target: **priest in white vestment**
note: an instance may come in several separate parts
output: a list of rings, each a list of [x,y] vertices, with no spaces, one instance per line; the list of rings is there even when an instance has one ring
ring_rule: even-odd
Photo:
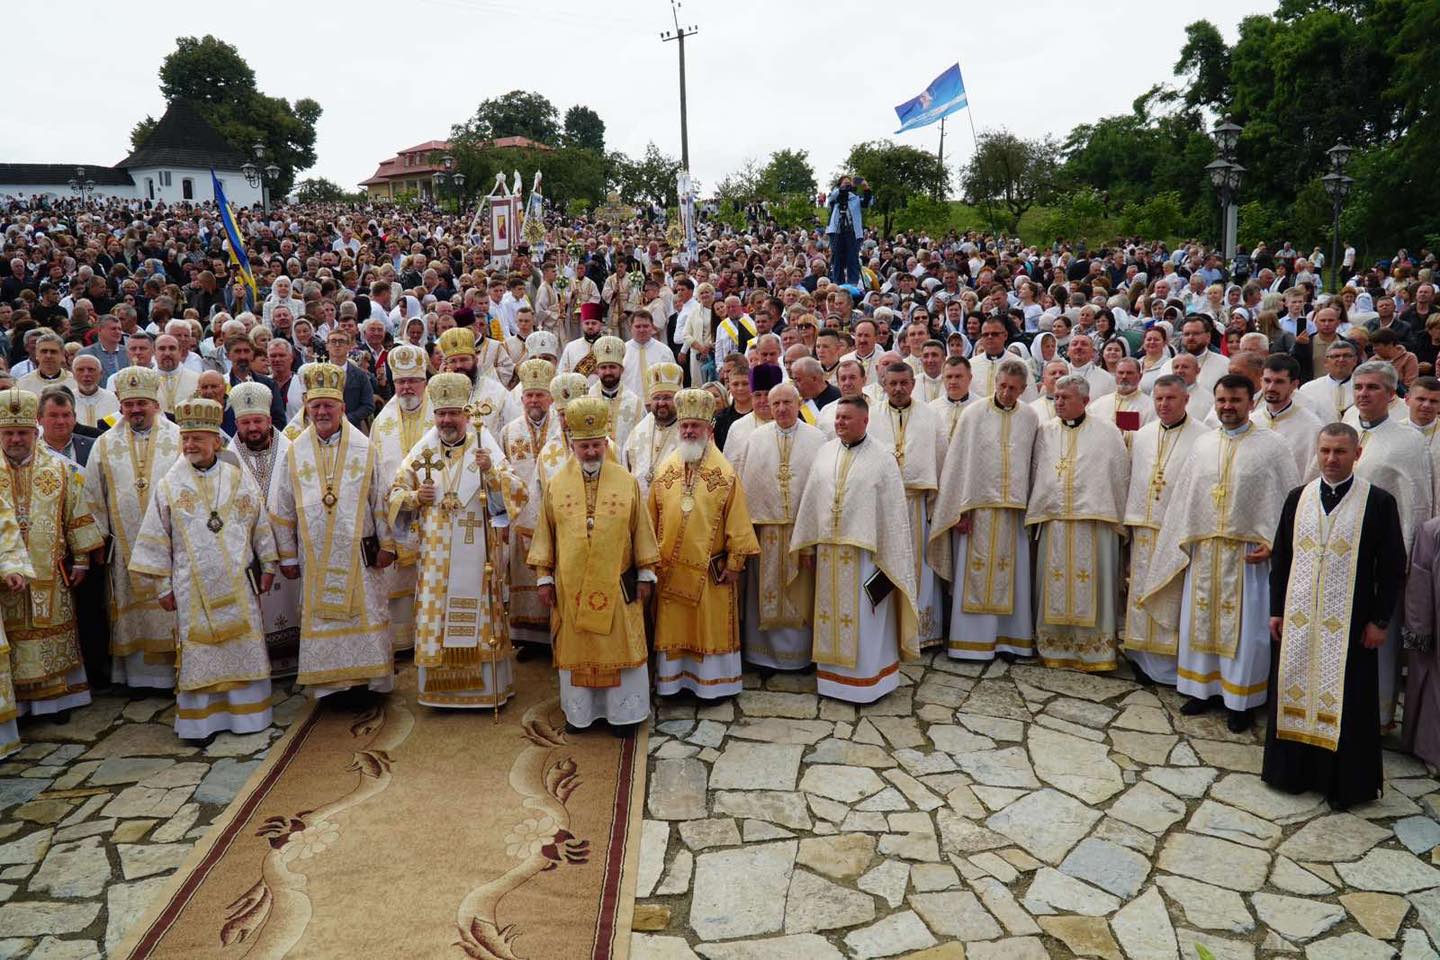
[[[603,399],[610,408],[610,437],[616,448],[623,450],[633,429],[646,414],[645,405],[640,396],[628,388],[623,379],[626,355],[624,342],[617,337],[606,335],[595,342],[594,351],[598,380],[590,386],[590,395]]]
[[[415,659],[419,671],[417,699],[426,706],[456,708],[497,708],[513,695],[513,657],[503,596],[506,574],[501,547],[509,517],[505,497],[511,483],[502,450],[482,424],[477,432],[467,411],[470,383],[462,374],[445,373],[433,377],[425,388],[435,423],[406,456],[388,493],[388,521],[396,530],[416,530],[417,565]]]
[[[899,687],[899,661],[917,659],[914,562],[905,501],[897,494],[904,482],[892,451],[866,438],[868,411],[862,397],[837,399],[836,436],[817,453],[798,508],[790,547],[800,565],[813,566],[816,580],[812,649],[816,667],[816,688],[819,695],[854,703],[872,703]]]
[[[395,560],[396,548],[386,516],[387,481],[381,477],[375,447],[344,417],[344,369],[328,363],[308,363],[303,369],[307,426],[287,449],[270,490],[269,508],[284,577],[302,580],[303,597],[298,680],[316,698],[360,686],[375,692],[389,692],[394,686],[393,650],[388,628],[388,600],[383,572]]]
[[[474,412],[494,436],[498,436],[507,422],[520,414],[519,408],[499,378],[501,372],[495,365],[502,353],[508,358],[508,351],[495,340],[488,338],[477,341],[474,327],[455,327],[444,332],[437,342],[443,357],[446,371],[463,373],[471,379],[473,387],[470,402]],[[507,382],[514,367],[503,372]]]
[[[944,443],[946,450],[954,436],[960,415],[970,404],[972,400],[970,389],[972,377],[969,361],[963,357],[946,357],[942,373],[944,394],[929,402],[929,406],[941,415],[944,431]]]
[[[587,377],[588,384],[592,385],[598,381],[597,360],[594,354],[594,346],[603,333],[603,322],[597,309],[584,309],[581,314],[580,325],[580,336],[566,344],[563,349],[557,366],[560,373],[579,373]]]
[[[1087,381],[1092,399],[1097,399],[1116,390],[1115,377],[1098,364],[1094,340],[1087,336],[1072,337],[1069,350],[1069,366],[1068,375],[1081,377]]]
[[[272,394],[267,386],[252,381],[234,386],[226,401],[234,417],[236,432],[228,447],[267,502],[278,462],[283,462],[290,442],[283,433],[274,427],[270,412]],[[300,622],[301,584],[277,575],[258,599],[272,678],[294,676],[298,668]]]
[[[1060,379],[1056,387],[1056,417],[1040,427],[1034,448],[1031,491],[1025,522],[1027,527],[1038,527],[1036,651],[1045,665],[1091,672],[1115,669],[1120,576],[1119,547],[1129,469],[1128,454],[1120,430],[1111,423],[1085,415],[1089,384],[1083,377],[1072,373]]]
[[[1182,353],[1173,358],[1166,372],[1178,376],[1185,382],[1189,398],[1187,402],[1187,413],[1191,418],[1204,423],[1215,408],[1212,390],[1203,386],[1199,380],[1199,364],[1195,357],[1187,353]]]
[[[938,645],[945,635],[944,599],[940,579],[926,558],[930,527],[945,451],[944,425],[932,408],[913,400],[914,373],[907,363],[896,362],[882,372],[882,383],[887,395],[885,402],[872,406],[867,433],[869,440],[892,451],[901,470],[912,544],[911,554],[915,573],[917,617],[917,641],[922,649]]]
[[[1330,344],[1325,355],[1325,374],[1309,381],[1300,387],[1297,394],[1299,401],[1304,403],[1325,423],[1342,421],[1345,413],[1354,404],[1354,387],[1352,376],[1360,361],[1359,351],[1355,344],[1341,337]]]
[[[1141,373],[1138,360],[1126,356],[1117,363],[1114,376],[1115,390],[1091,400],[1087,409],[1087,415],[1115,424],[1120,429],[1128,447],[1132,444],[1135,432],[1155,419],[1155,409],[1148,396],[1139,389]]]
[[[0,503],[0,578],[9,593],[22,593],[34,573],[13,509],[7,500]],[[0,623],[0,760],[16,752],[22,747],[17,723],[18,709],[11,673],[11,653],[8,641]]]
[[[1057,360],[1048,362],[1043,366],[1039,395],[1029,402],[1029,406],[1034,410],[1039,424],[1043,425],[1055,416],[1055,386],[1059,379],[1068,374],[1069,367],[1066,362]]]
[[[1437,427],[1440,427],[1440,378],[1425,376],[1416,379],[1412,384],[1405,399],[1409,415],[1401,421],[1415,428],[1424,440],[1431,463],[1432,489],[1432,517],[1440,512],[1440,443],[1436,443]]]
[[[1027,381],[1026,365],[1013,357],[999,371],[994,396],[971,403],[962,415],[946,453],[927,551],[931,564],[951,585],[952,602],[947,647],[950,658],[990,661],[998,654],[1007,659],[1032,655],[1034,636],[1029,543],[1024,523],[1030,492],[1032,456],[1039,422],[1033,407],[1020,400]]]
[[[182,366],[182,353],[178,340],[170,334],[163,334],[155,338],[155,365],[161,376],[159,394],[161,411],[166,414],[173,414],[178,403],[195,395],[198,385],[199,372]]]
[[[815,588],[813,567],[804,567],[789,549],[796,514],[813,460],[827,441],[819,429],[799,420],[799,395],[792,384],[780,384],[770,391],[771,422],[758,428],[749,438],[740,477],[761,552],[749,562],[745,597],[743,659],[767,672],[803,670],[812,664],[811,632]]]
[[[1160,368],[1160,375],[1181,372],[1175,368],[1175,361],[1182,356],[1189,356],[1195,360],[1197,368],[1195,378],[1201,392],[1208,396],[1213,395],[1214,385],[1229,371],[1229,362],[1225,356],[1210,349],[1214,327],[1206,317],[1192,317],[1181,324],[1181,352],[1163,363]],[[1190,410],[1190,415],[1195,417],[1195,410]]]
[[[1269,556],[1284,499],[1298,482],[1289,446],[1277,433],[1255,426],[1249,419],[1254,397],[1254,384],[1244,376],[1226,375],[1216,386],[1215,409],[1222,426],[1195,441],[1189,464],[1162,522],[1144,584],[1135,595],[1143,608],[1163,625],[1179,629],[1178,691],[1191,699],[1181,710],[1192,716],[1210,709],[1212,698],[1221,698],[1228,713],[1227,724],[1234,733],[1248,729],[1251,709],[1266,700],[1270,660],[1269,613]]]
[[[1137,600],[1151,564],[1157,536],[1173,496],[1186,469],[1191,450],[1198,439],[1210,431],[1186,412],[1188,396],[1183,380],[1172,374],[1156,378],[1151,395],[1156,418],[1134,433],[1131,448],[1131,465],[1125,519],[1130,536],[1129,600],[1121,636],[1126,656],[1145,678],[1169,686],[1175,686],[1179,636],[1177,626],[1160,623]]]
[[[523,492],[511,494],[517,505],[516,513],[510,517],[510,540],[508,552],[509,598],[507,607],[511,643],[550,646],[550,611],[540,603],[533,570],[526,561],[533,538],[545,485],[569,456],[561,425],[562,414],[555,408],[551,385],[555,377],[555,365],[547,359],[532,358],[521,363],[517,370],[524,414],[507,425],[500,439],[500,445],[516,485]]]
[[[177,612],[179,637],[175,724],[176,735],[188,741],[204,740],[220,732],[247,734],[265,729],[272,721],[270,666],[258,598],[270,588],[279,559],[263,496],[246,469],[222,451],[225,441],[221,428],[225,409],[214,400],[194,398],[177,403],[175,413],[184,454],[157,483],[131,558],[131,571],[154,579],[162,608]]]
[[[72,362],[72,368],[75,378],[72,388],[74,392],[76,420],[77,424],[89,427],[95,427],[115,422],[119,413],[119,402],[113,391],[101,386],[102,370],[99,359],[90,355],[82,354],[76,356]],[[191,371],[191,378],[199,377]]]
[[[982,322],[979,340],[970,358],[973,379],[972,390],[979,397],[989,397],[994,394],[1003,364],[1014,356],[1006,350],[1008,329],[1005,322],[997,318],[989,318]],[[1020,396],[1020,401],[1028,403],[1036,399],[1038,395],[1028,366],[1022,363],[1026,380]]]
[[[679,437],[674,402],[675,395],[682,386],[684,370],[677,364],[658,364],[648,370],[647,403],[650,409],[630,433],[625,447],[615,447],[622,454],[621,462],[638,481],[642,498],[646,498],[658,466],[676,447]],[[613,409],[609,403],[606,409]]]
[[[1318,476],[1319,470],[1316,454],[1319,433],[1324,424],[1304,402],[1297,402],[1296,393],[1299,386],[1300,367],[1292,355],[1277,353],[1267,357],[1262,372],[1262,402],[1257,403],[1251,421],[1275,432],[1285,438],[1292,452],[1300,481],[1306,483]]]
[[[865,385],[863,366],[853,360],[839,361],[836,370],[836,385],[842,398],[863,396]],[[837,411],[836,403],[832,401],[821,410],[817,420],[816,425],[828,439],[834,439],[835,435],[834,421]]]
[[[175,685],[176,616],[161,607],[152,581],[129,572],[129,560],[154,487],[179,457],[179,430],[159,412],[159,374],[151,368],[126,367],[111,377],[122,408],[123,421],[96,439],[85,468],[85,487],[99,532],[107,541],[113,683],[134,687],[170,689]]]
[[[723,454],[738,470],[743,464],[744,452],[750,436],[761,426],[772,420],[769,404],[769,391],[783,381],[783,370],[776,364],[757,364],[749,369],[749,381],[752,398],[752,411],[732,422],[726,438]]]
[[[375,445],[380,478],[388,483],[393,481],[409,452],[432,425],[433,414],[425,388],[428,359],[422,347],[399,343],[387,352],[387,362],[395,394],[375,418],[370,431],[371,442]],[[414,602],[418,567],[414,553],[402,547],[395,562],[384,571],[388,601],[392,643],[396,652],[410,650],[414,644]],[[413,541],[413,536],[401,537],[397,530],[397,545]]]
[[[649,368],[658,363],[676,363],[673,352],[666,344],[655,338],[656,324],[654,317],[646,310],[637,310],[631,316],[631,339],[624,342],[622,385],[632,396],[643,397]]]

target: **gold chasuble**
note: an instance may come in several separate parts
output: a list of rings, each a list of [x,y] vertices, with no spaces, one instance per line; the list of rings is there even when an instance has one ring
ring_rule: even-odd
[[[899,623],[898,651],[902,660],[918,660],[915,568],[905,499],[898,495],[904,481],[892,450],[867,439],[851,447],[837,439],[827,443],[817,454],[798,509],[790,549],[794,554],[814,550],[816,580],[812,655],[816,663],[855,667],[863,638],[860,634],[861,605],[870,606],[860,572],[863,554],[893,583]]]
[[[577,459],[570,457],[547,484],[528,560],[539,577],[554,576],[556,603],[552,618],[554,662],[558,668],[570,671],[572,685],[585,687],[614,687],[620,684],[620,671],[644,665],[648,660],[643,611],[639,602],[624,602],[620,577],[632,568],[652,568],[659,559],[654,534],[635,479],[607,455],[597,476],[586,479]]]
[[[0,605],[10,646],[8,667],[12,672],[16,695],[22,700],[45,700],[80,691],[69,688],[66,677],[82,665],[71,592],[65,579],[64,566],[67,556],[81,556],[101,547],[101,539],[85,499],[83,483],[70,464],[37,440],[32,456],[20,467],[7,462],[0,474],[0,495],[12,507],[26,549],[32,578],[26,591],[0,593]],[[9,514],[9,506],[0,509]]]
[[[7,756],[20,747],[16,728],[13,723],[19,713],[12,678],[12,651],[4,630],[0,628],[0,758]],[[35,573],[13,511],[8,499],[0,499],[0,577],[18,574],[30,580]]]
[[[1339,743],[1361,529],[1371,484],[1358,476],[1338,505],[1326,516],[1319,495],[1321,480],[1310,481],[1301,493],[1295,510],[1292,563],[1285,600],[1283,633],[1278,668],[1276,737],[1336,751]]]
[[[527,560],[542,502],[544,488],[569,455],[562,434],[562,415],[553,408],[536,424],[525,413],[510,422],[499,439],[515,485],[511,498],[518,509],[510,516],[510,542],[507,549],[509,578],[508,616],[513,639],[536,642],[549,642],[550,612],[538,600],[535,575]]]
[[[739,475],[758,542],[759,628],[763,630],[808,626],[813,615],[814,570],[802,567],[789,547],[796,514],[813,460],[827,441],[819,429],[798,421],[790,433],[785,433],[773,421],[756,429],[747,444],[747,453]]]
[[[649,511],[659,545],[658,592],[654,629],[656,650],[669,654],[690,653],[704,656],[734,652],[739,649],[737,583],[717,584],[710,571],[711,559],[724,555],[725,569],[737,574],[743,571],[748,557],[760,553],[745,498],[733,467],[713,444],[707,441],[705,453],[697,464],[686,464],[677,451],[662,461],[648,495]]]
[[[1271,546],[1286,495],[1296,485],[1295,466],[1287,441],[1277,433],[1248,424],[1242,432],[1232,435],[1219,428],[1197,438],[1182,478],[1161,525],[1145,580],[1134,599],[1166,629],[1178,629],[1183,589],[1187,571],[1192,579],[1192,602],[1187,634],[1189,650],[1233,659],[1239,644],[1245,556],[1250,544]]]

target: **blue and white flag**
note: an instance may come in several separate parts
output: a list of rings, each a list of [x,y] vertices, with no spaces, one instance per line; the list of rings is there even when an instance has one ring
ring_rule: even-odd
[[[901,124],[898,133],[929,125],[950,114],[966,107],[968,103],[958,62],[942,73],[918,96],[898,105],[895,109]]]

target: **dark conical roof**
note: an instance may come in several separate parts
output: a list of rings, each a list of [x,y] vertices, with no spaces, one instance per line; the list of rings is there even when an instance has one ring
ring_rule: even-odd
[[[176,100],[171,103],[146,142],[116,166],[122,168],[169,166],[238,170],[246,161],[244,155],[230,145],[210,123],[204,119],[188,100]]]

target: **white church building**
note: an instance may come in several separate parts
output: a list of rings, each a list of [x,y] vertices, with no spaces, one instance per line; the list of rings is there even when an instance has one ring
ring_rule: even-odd
[[[47,196],[53,199],[75,198],[81,194],[71,186],[72,181],[92,183],[89,193],[92,198],[117,198],[168,203],[215,200],[209,171],[214,170],[231,205],[238,208],[261,204],[261,187],[249,185],[242,170],[247,159],[185,100],[172,101],[146,142],[113,168],[91,164],[50,164],[0,163],[0,198]]]

